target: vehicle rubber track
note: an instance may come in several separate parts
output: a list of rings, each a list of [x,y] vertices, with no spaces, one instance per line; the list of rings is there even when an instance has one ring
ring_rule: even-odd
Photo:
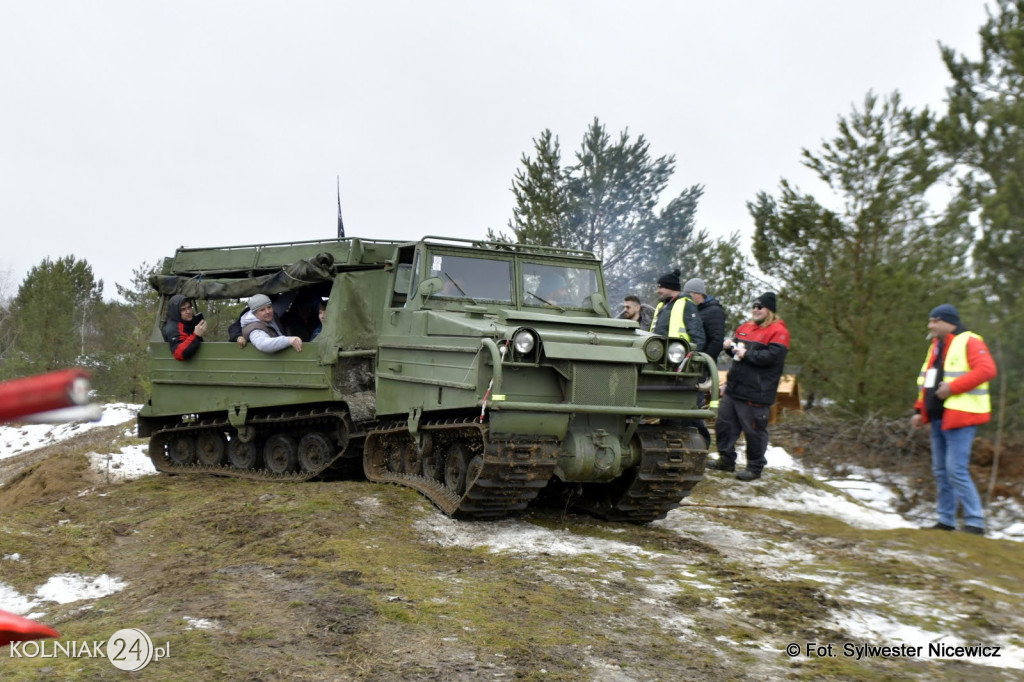
[[[158,431],[151,436],[149,447],[149,455],[158,471],[170,474],[193,474],[212,475],[263,481],[288,482],[308,481],[331,467],[349,448],[352,441],[360,434],[349,434],[348,413],[324,410],[293,411],[252,416],[245,424],[255,428],[260,437],[277,433],[289,434],[298,439],[307,433],[329,431],[340,429],[345,434],[343,445],[331,456],[324,458],[322,465],[307,470],[278,473],[265,469],[241,469],[228,464],[208,465],[198,462],[185,464],[177,461],[169,454],[167,444],[182,435],[201,436],[205,434],[221,434],[234,431],[234,427],[226,420],[206,420],[178,424]]]
[[[496,519],[524,509],[548,483],[554,471],[557,460],[558,445],[555,439],[488,440],[488,427],[472,419],[422,422],[418,427],[425,441],[422,448],[415,448],[406,422],[393,424],[368,432],[364,449],[364,472],[370,481],[395,483],[415,489],[426,496],[447,515],[467,519]]]
[[[582,496],[572,499],[574,505],[607,520],[644,523],[662,518],[692,492],[695,485],[702,480],[707,452],[703,440],[695,429],[670,429],[658,427],[642,427],[637,431],[642,447],[641,461],[624,480],[606,484],[584,484]]]

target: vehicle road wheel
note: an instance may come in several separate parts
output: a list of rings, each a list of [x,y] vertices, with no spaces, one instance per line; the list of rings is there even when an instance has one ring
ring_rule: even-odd
[[[402,444],[389,438],[383,440],[382,445],[385,449],[384,462],[387,471],[393,474],[399,474],[403,473]]]
[[[218,432],[200,434],[197,439],[197,455],[200,463],[207,466],[220,466],[225,462],[226,446],[226,441],[224,435]]]
[[[280,474],[297,470],[297,447],[294,439],[284,434],[274,434],[267,439],[263,449],[264,462],[267,469],[273,473]]]
[[[298,444],[298,462],[302,471],[308,473],[320,470],[329,462],[334,450],[325,437],[317,433],[311,433],[302,437]]]
[[[149,444],[149,449],[148,453],[150,457],[155,463],[159,462],[162,463],[167,456],[168,446],[170,438],[166,433],[159,433],[151,437]]]
[[[467,487],[473,484],[483,469],[484,464],[483,455],[475,455],[469,462],[466,474],[466,483]]]
[[[229,442],[228,451],[228,458],[230,465],[238,469],[249,470],[257,468],[259,461],[259,450],[255,441],[243,442],[237,439],[234,439]]]
[[[189,466],[195,464],[197,456],[195,439],[189,435],[180,435],[173,438],[170,443],[167,454],[174,464],[182,466]]]
[[[402,461],[402,469],[404,473],[414,475],[420,475],[422,471],[421,465],[422,461],[421,452],[410,438],[407,442],[402,444],[400,452],[400,456]]]
[[[439,482],[443,480],[444,474],[444,458],[439,449],[431,447],[428,451],[426,448],[421,456],[421,467],[422,475],[427,478]]]
[[[465,492],[466,484],[466,475],[468,467],[468,457],[463,446],[458,443],[454,443],[449,448],[445,459],[444,476],[445,485],[457,494],[461,495]]]

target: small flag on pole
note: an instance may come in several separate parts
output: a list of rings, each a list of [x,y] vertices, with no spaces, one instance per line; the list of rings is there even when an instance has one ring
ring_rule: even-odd
[[[338,214],[338,218],[337,237],[340,239],[345,238],[345,231],[342,216],[340,197],[340,176],[337,177],[337,192]]]

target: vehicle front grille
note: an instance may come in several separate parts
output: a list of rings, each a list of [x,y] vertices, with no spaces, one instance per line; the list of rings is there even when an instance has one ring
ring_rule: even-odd
[[[598,403],[616,406],[631,406],[635,404],[637,384],[637,372],[635,366],[593,362],[573,362],[572,367],[572,403],[577,404],[591,404]]]

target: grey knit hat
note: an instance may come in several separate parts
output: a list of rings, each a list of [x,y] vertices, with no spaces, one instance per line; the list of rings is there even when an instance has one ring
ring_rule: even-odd
[[[685,293],[694,293],[706,296],[706,286],[704,281],[699,278],[692,278],[686,282],[682,291]]]
[[[273,304],[271,300],[267,295],[261,294],[256,294],[249,298],[248,305],[249,309],[253,312],[265,306]]]

